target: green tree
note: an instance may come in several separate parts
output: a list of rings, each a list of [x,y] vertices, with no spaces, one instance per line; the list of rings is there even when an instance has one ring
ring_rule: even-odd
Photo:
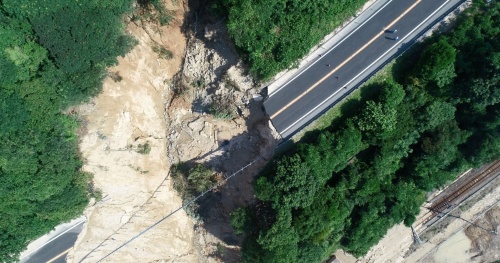
[[[415,67],[415,75],[425,83],[428,81],[434,81],[438,88],[442,88],[446,85],[451,83],[456,75],[454,71],[454,63],[456,59],[456,51],[446,40],[441,38],[440,40],[432,44],[424,50]],[[430,92],[437,95],[442,95],[443,90],[431,89]]]
[[[393,223],[391,218],[386,215],[386,206],[383,204],[384,198],[382,194],[377,195],[373,195],[368,204],[357,208],[351,216],[353,221],[346,232],[342,241],[342,246],[351,253],[356,256],[362,256],[379,240],[384,236],[388,229]]]
[[[293,225],[299,235],[301,240],[307,240],[307,243],[322,244],[331,240],[339,241],[342,235],[345,222],[350,214],[353,205],[346,201],[346,189],[343,190],[338,188],[325,187],[318,192],[313,203],[309,206],[304,208],[294,219]]]
[[[77,120],[61,113],[73,102],[83,100],[94,91],[98,91],[105,67],[116,61],[116,56],[124,54],[130,46],[123,34],[122,13],[131,8],[131,0],[87,1],[85,5],[71,0],[21,1],[6,0],[0,2],[0,113],[0,200],[0,262],[16,262],[19,254],[29,242],[51,230],[55,226],[80,214],[88,202],[88,198],[96,194],[89,187],[90,175],[81,171],[82,163],[79,155],[76,138]]]
[[[261,200],[268,201],[286,206],[295,207],[308,206],[312,202],[312,198],[319,187],[321,183],[315,178],[310,178],[310,168],[301,159],[297,154],[291,157],[286,157],[278,162],[274,179],[271,181],[265,177],[259,178],[256,183],[256,191],[257,195]]]
[[[446,121],[454,119],[455,115],[456,108],[452,104],[445,102],[436,100],[428,105],[424,108],[422,114],[418,116],[419,122],[418,126],[420,131],[423,131],[435,128],[442,123]]]
[[[247,207],[243,207],[235,210],[235,211],[231,213],[231,217],[230,221],[235,233],[238,234],[246,233],[250,232],[251,220],[251,212],[249,208]]]
[[[189,184],[196,193],[200,193],[208,189],[215,183],[214,172],[210,169],[205,167],[201,164],[197,164],[192,168],[189,171],[187,179],[188,179]]]
[[[405,96],[406,95],[402,85],[394,81],[390,80],[383,84],[379,97],[380,98],[380,102],[386,105],[390,108],[394,108],[398,106],[402,103]]]
[[[299,237],[293,226],[291,225],[292,217],[291,211],[287,208],[276,210],[276,220],[272,226],[266,231],[260,234],[257,240],[258,244],[263,247],[263,261],[266,262],[284,262],[282,263],[293,262],[296,260],[298,253],[298,243]]]
[[[242,51],[244,59],[250,64],[250,68],[253,73],[265,79],[271,77],[281,70],[294,66],[297,60],[304,55],[324,37],[350,17],[366,2],[362,0],[351,0],[340,3],[334,0],[313,0],[309,1],[289,0],[221,0],[218,6],[222,6],[227,14],[229,32],[237,47]]]
[[[334,120],[335,124],[294,145],[285,156],[276,156],[256,182],[256,196],[263,201],[252,207],[246,218],[238,220],[252,225],[244,231],[247,235],[243,248],[244,262],[321,262],[339,247],[357,256],[365,254],[386,232],[388,228],[397,223],[413,224],[428,191],[441,186],[468,168],[489,162],[499,157],[500,147],[500,108],[497,98],[500,42],[498,41],[500,17],[500,3],[491,2],[486,9],[478,2],[474,2],[473,7],[457,20],[456,28],[446,35],[436,36],[412,48],[420,50],[409,52],[409,56],[422,52],[419,61],[413,69],[395,71],[404,74],[399,82],[406,82],[404,86],[392,80],[370,86],[381,88],[369,96],[363,96],[360,101],[368,101],[357,113]],[[311,8],[311,3],[302,2],[292,8]],[[395,63],[408,63],[403,54],[403,59]],[[273,1],[272,5],[282,6]]]
[[[373,101],[368,101],[365,108],[363,112],[358,120],[358,126],[361,131],[367,131],[375,133],[383,133],[390,132],[396,128],[397,119],[396,118],[396,110],[381,103],[377,103]]]

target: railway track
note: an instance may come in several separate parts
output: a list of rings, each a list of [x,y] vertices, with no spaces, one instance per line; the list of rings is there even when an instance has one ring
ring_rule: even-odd
[[[434,218],[438,215],[444,213],[444,211],[453,206],[455,201],[464,195],[469,193],[469,189],[470,190],[479,184],[485,181],[489,177],[494,175],[498,172],[500,172],[500,160],[491,164],[487,167],[479,174],[470,179],[463,184],[456,190],[452,193],[445,196],[438,202],[427,208],[429,210],[428,214],[422,222],[421,225],[423,226]]]

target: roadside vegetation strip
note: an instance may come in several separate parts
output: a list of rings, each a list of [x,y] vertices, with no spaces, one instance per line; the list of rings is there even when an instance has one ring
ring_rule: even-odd
[[[78,149],[77,129],[80,123],[76,115],[62,113],[69,107],[86,100],[91,96],[99,93],[106,68],[117,62],[117,56],[124,55],[135,42],[123,32],[123,14],[132,10],[132,0],[96,1],[92,1],[82,5],[76,2],[52,0],[44,1],[7,1],[0,2],[0,81],[0,215],[0,262],[17,261],[20,253],[30,241],[52,230],[56,225],[80,215],[88,203],[89,197],[100,195],[91,184],[91,175],[81,170],[82,164]]]
[[[297,124],[309,116],[315,111],[329,101],[336,95],[342,91],[339,89],[336,91],[304,115],[296,120],[296,121],[281,131],[282,134],[286,134],[287,131],[291,129]],[[392,47],[381,55],[374,61],[345,84],[343,85],[345,88],[366,72],[371,69],[373,70],[373,66],[379,61],[383,59],[389,52],[397,47],[397,45]],[[398,43],[400,43],[405,40],[408,36],[411,36],[413,32],[420,28],[420,26],[427,22],[431,18],[438,12],[450,1],[448,0],[447,2],[443,3],[440,7],[436,9],[428,16],[418,25],[411,30],[408,34],[400,39]],[[401,18],[415,6],[420,1],[417,1],[408,9],[395,20],[388,25],[388,28],[390,28]],[[279,113],[285,109],[281,109],[278,113],[272,115],[271,117],[275,117]],[[301,96],[310,91],[313,88],[309,88],[305,93],[301,94]],[[285,106],[285,108],[291,105],[293,101]],[[371,73],[370,72],[365,79],[370,77]],[[342,97],[349,94],[350,93],[345,93]],[[400,38],[398,37],[392,40],[397,40]],[[387,62],[383,62],[384,65]],[[454,6],[457,7],[457,5]]]
[[[358,89],[351,93],[344,99],[322,115],[291,138],[294,142],[298,142],[308,132],[319,130],[324,130],[350,115],[349,113],[353,112],[379,91],[380,86],[377,84],[381,82],[393,81],[391,71],[394,63],[392,62],[378,72]]]
[[[305,91],[295,98],[282,108],[269,117],[273,119],[288,108],[310,92],[331,76],[360,53],[364,50],[386,32],[383,30],[373,37],[360,48],[357,50],[346,59],[315,83],[305,90]],[[416,6],[422,1],[418,0],[408,8],[399,16],[384,28],[390,28],[401,19]],[[338,89],[332,96],[342,90],[343,89]],[[286,128],[283,132],[289,129],[290,127]],[[349,83],[345,84],[348,85]]]
[[[456,19],[452,32],[430,38],[414,46],[394,63],[391,74],[385,81],[369,84],[376,92],[369,98],[362,98],[362,106],[333,121],[334,125],[319,131],[311,131],[283,155],[275,158],[256,181],[256,195],[260,201],[252,206],[239,209],[233,214],[232,223],[235,230],[246,234],[242,258],[244,262],[321,262],[339,248],[358,256],[365,254],[386,232],[389,227],[402,221],[408,226],[413,223],[427,192],[452,180],[464,170],[489,162],[500,156],[500,94],[497,89],[500,76],[500,61],[495,57],[500,51],[500,44],[496,41],[500,33],[494,26],[500,23],[500,3],[477,1]]]

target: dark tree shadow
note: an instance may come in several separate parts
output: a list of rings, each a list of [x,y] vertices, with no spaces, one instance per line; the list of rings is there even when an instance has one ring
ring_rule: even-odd
[[[170,169],[177,170],[187,177],[189,169],[200,163],[204,166],[213,169],[221,175],[219,181],[236,173],[234,177],[230,178],[215,190],[206,194],[199,199],[187,210],[194,209],[201,222],[201,226],[205,230],[225,243],[217,245],[218,252],[211,256],[221,258],[223,262],[239,262],[240,250],[227,246],[241,246],[244,236],[235,234],[230,223],[230,215],[236,209],[248,205],[252,205],[257,202],[254,194],[253,185],[256,177],[271,157],[278,142],[273,137],[268,124],[269,120],[263,109],[262,101],[251,100],[247,105],[249,114],[245,117],[246,131],[228,140],[222,140],[218,142],[219,147],[215,150],[181,164],[176,165]],[[194,195],[186,195],[184,202],[191,200]],[[251,162],[255,162],[241,172],[240,170]],[[174,189],[177,184],[174,180]],[[222,154],[213,154],[222,152]]]
[[[209,106],[206,102],[202,97],[198,97],[193,100],[191,108],[192,111],[198,113],[205,113],[209,111]]]
[[[237,172],[243,167],[259,158],[256,162],[230,179],[213,191],[206,194],[196,202],[197,212],[203,222],[201,226],[208,232],[229,245],[242,246],[243,236],[235,234],[230,224],[230,215],[235,209],[245,206],[251,206],[257,203],[253,187],[255,178],[268,162],[278,142],[273,139],[267,125],[269,120],[262,108],[262,102],[252,101],[248,105],[250,113],[246,118],[247,131],[226,141],[220,141],[218,151],[223,150],[223,154],[210,158],[202,164],[208,167],[212,167],[224,177],[230,176]],[[221,56],[229,62],[225,66],[214,69],[218,77],[232,65],[236,64],[238,59],[235,47],[231,45],[217,45],[218,42],[232,43],[226,30],[211,30],[215,28],[225,28],[223,17],[219,14],[214,16],[214,11],[211,7],[215,0],[190,0],[188,2],[189,13],[186,17],[183,29],[185,33],[203,42],[207,47],[215,50]],[[331,127],[335,127],[347,119],[354,116],[364,103],[378,94],[379,88],[377,84],[370,84],[362,90],[361,99],[348,101],[341,106],[342,117],[334,121]],[[232,262],[233,258],[238,259],[239,249],[221,250],[211,256],[216,257],[222,257],[223,262]],[[306,142],[315,140],[321,131],[311,131],[306,133],[301,142]],[[415,43],[415,39],[402,44],[393,58],[397,58],[402,52]],[[212,155],[215,151],[186,162],[188,167]],[[289,154],[294,147],[293,142],[280,147],[279,152]],[[398,67],[392,68],[397,73],[405,67],[397,68],[403,63],[404,55],[397,60]],[[387,64],[383,64],[374,72],[376,72]],[[369,75],[362,83],[373,75]],[[268,93],[264,90],[263,94],[264,96]],[[351,92],[358,88],[356,86]],[[208,34],[215,31],[215,34]]]
[[[240,250],[236,248],[232,247],[225,246],[221,243],[217,243],[219,244],[216,244],[216,251],[210,254],[209,256],[217,259],[221,262],[233,263],[237,263],[241,262],[241,261],[238,255],[240,254]]]
[[[174,165],[171,170],[179,169],[181,175],[187,177],[190,169],[200,163],[206,167],[212,169],[222,176],[218,178],[219,182],[237,172],[243,167],[254,161],[254,163],[196,201],[194,205],[190,205],[187,210],[194,210],[201,223],[196,227],[200,227],[223,242],[219,244],[213,244],[215,251],[209,256],[225,262],[240,262],[240,249],[233,246],[241,246],[243,236],[235,234],[230,224],[230,214],[236,209],[256,202],[253,187],[254,181],[260,170],[267,162],[272,154],[277,143],[272,134],[268,125],[269,119],[263,110],[262,101],[251,100],[246,106],[250,112],[245,118],[246,131],[228,140],[222,140],[218,142],[218,148],[179,165]],[[224,14],[215,14],[212,6],[217,0],[191,0],[186,2],[189,11],[186,15],[182,28],[183,32],[194,41],[202,41],[207,48],[215,50],[227,63],[213,70],[217,77],[213,83],[195,83],[206,87],[209,97],[214,91],[215,84],[220,81],[226,71],[238,62],[239,58],[225,27]],[[202,98],[194,101],[193,110],[197,112],[205,112],[209,111]],[[184,202],[191,201],[195,193],[191,193],[183,197]],[[238,112],[241,117],[241,109]],[[174,189],[176,184],[174,179]]]
[[[256,202],[253,188],[253,184],[256,177],[261,169],[267,162],[270,158],[277,143],[271,136],[271,132],[267,126],[268,118],[262,110],[262,102],[252,101],[248,104],[250,113],[246,118],[246,123],[247,131],[233,138],[228,142],[223,141],[218,143],[225,153],[221,156],[217,156],[205,162],[205,164],[215,168],[226,177],[239,173],[231,178],[214,192],[206,195],[197,202],[199,206],[198,212],[204,223],[203,225],[206,230],[229,245],[240,245],[244,237],[235,235],[230,224],[230,214],[237,208],[252,204]],[[255,160],[258,160],[245,170],[239,172],[242,168]]]

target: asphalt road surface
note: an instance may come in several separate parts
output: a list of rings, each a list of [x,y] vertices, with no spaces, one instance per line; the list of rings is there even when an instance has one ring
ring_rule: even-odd
[[[393,0],[384,5],[352,31],[331,49],[326,51],[310,66],[306,70],[300,71],[291,81],[280,87],[268,97],[264,103],[265,109],[277,131],[285,138],[290,137],[333,105],[337,103],[348,94],[366,80],[366,76],[371,74],[378,70],[377,63],[381,64],[393,58],[394,54],[398,54],[410,46],[416,37],[431,24],[441,19],[443,14],[447,13],[454,9],[461,0]],[[389,33],[388,30],[398,29],[396,33]],[[398,37],[397,41],[392,39]]]
[[[82,229],[84,220],[77,225],[46,243],[42,247],[32,254],[25,259],[21,260],[21,262],[26,263],[66,263],[66,256],[72,248],[75,243],[78,236]]]

